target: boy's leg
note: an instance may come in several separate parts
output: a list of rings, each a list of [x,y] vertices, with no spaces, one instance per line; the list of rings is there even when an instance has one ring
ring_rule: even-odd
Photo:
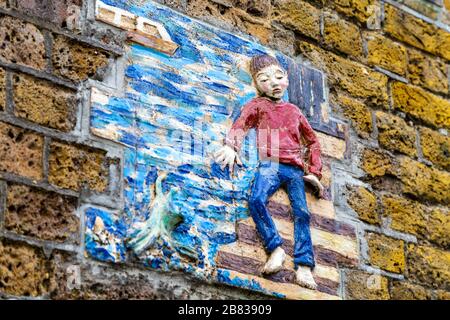
[[[293,168],[289,178],[287,181],[287,189],[292,208],[294,219],[294,262],[296,266],[301,265],[310,267],[311,269],[315,266],[313,249],[312,246],[310,228],[310,214],[307,206],[305,190],[304,191],[303,171],[299,168]]]
[[[287,188],[288,194],[291,204],[294,217],[294,264],[297,269],[296,274],[296,282],[300,285],[314,290],[318,288],[312,273],[312,270],[315,265],[310,232],[310,215],[307,207],[305,191],[304,192],[303,170],[295,168],[290,170],[291,172],[287,181]]]
[[[258,231],[264,243],[265,248],[269,252],[273,251],[282,244],[282,240],[278,232],[271,216],[266,206],[269,198],[280,186],[280,181],[278,174],[277,166],[271,166],[266,163],[258,167],[258,169],[252,186],[250,198],[248,203],[250,212],[256,225]]]

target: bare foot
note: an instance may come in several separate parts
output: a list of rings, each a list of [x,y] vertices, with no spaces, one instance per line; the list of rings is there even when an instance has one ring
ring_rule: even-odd
[[[263,269],[263,273],[269,274],[271,273],[275,273],[281,270],[283,264],[286,257],[286,253],[285,252],[281,247],[277,247],[271,254]]]
[[[324,187],[316,176],[312,174],[310,174],[303,177],[304,180],[310,183],[315,187],[318,192],[320,198],[324,198]]]
[[[298,268],[296,274],[296,281],[299,285],[310,289],[315,290],[317,289],[317,285],[313,277],[310,267],[304,266],[298,266]]]

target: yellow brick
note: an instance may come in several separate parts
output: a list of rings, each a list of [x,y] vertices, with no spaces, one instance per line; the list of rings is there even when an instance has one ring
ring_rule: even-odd
[[[444,0],[443,3],[444,1],[444,5],[448,12],[449,10],[450,12],[450,0]]]
[[[391,289],[391,299],[396,300],[431,300],[431,291],[421,286],[404,281],[393,281]]]
[[[384,153],[377,150],[366,149],[363,151],[361,165],[362,169],[372,177],[383,176],[387,173],[391,171],[392,167],[392,161],[388,155]]]
[[[412,234],[421,239],[427,239],[443,247],[450,245],[450,216],[448,210],[440,207],[434,207],[426,206],[418,202],[394,196],[383,196],[382,200],[385,216],[391,218],[391,228],[398,231]]]
[[[437,290],[436,293],[436,299],[439,300],[450,300],[450,292],[448,291],[441,290]]]
[[[373,274],[367,273],[363,271],[357,270],[349,270],[346,272],[345,291],[345,298],[353,300],[386,300],[390,298],[388,287],[388,281],[386,277],[377,274]]]
[[[105,151],[79,145],[71,145],[55,141],[50,145],[49,166],[49,182],[59,187],[77,190],[87,186],[92,190],[99,192],[105,192],[108,182],[108,169],[106,163]]]
[[[365,99],[366,102],[380,106],[386,106],[388,97],[387,92],[387,76],[381,73],[373,71],[362,65],[339,56],[303,41],[299,41],[297,44],[300,52],[304,57],[308,59],[317,67],[323,70],[327,73],[330,86],[334,86],[338,89],[347,92],[352,96]]]
[[[14,105],[14,113],[17,117],[24,118],[30,121],[35,122],[41,125],[67,132],[74,128],[76,120],[76,102],[75,91],[56,85],[48,81],[39,79],[23,74],[14,74],[13,79]]]
[[[436,58],[430,58],[418,50],[410,49],[408,51],[408,78],[412,84],[425,87],[426,88],[433,91],[447,94],[449,89],[447,74],[448,67],[444,62]]]
[[[354,17],[361,22],[365,23],[369,20],[373,19],[374,14],[380,9],[379,4],[377,0],[331,0],[331,5],[339,12],[350,17]]]
[[[436,1],[432,1],[412,0],[400,0],[397,2],[404,4],[415,11],[416,11],[434,20],[438,20],[439,13],[441,10],[440,6],[436,6]]]
[[[369,257],[371,265],[379,267],[384,270],[396,273],[403,273],[405,266],[404,245],[404,241],[395,239],[382,235],[374,233],[369,233],[366,237],[367,239],[369,250]]]
[[[316,39],[320,39],[320,10],[309,4],[309,3],[297,0],[288,0],[282,1],[276,3],[273,8],[273,18],[274,20],[295,31],[305,35]]]
[[[425,127],[421,127],[419,131],[420,135],[420,142],[422,150],[424,157],[447,170],[450,171],[450,137],[441,134]]]
[[[379,225],[381,223],[380,218],[377,211],[377,200],[374,194],[373,194],[365,188],[360,186],[352,187],[347,200],[352,209],[356,211],[358,215],[360,220],[364,221],[371,224],[375,224]]]
[[[42,250],[23,243],[14,242],[4,239],[0,239],[0,275],[1,291],[8,294],[20,296],[29,296],[34,297],[48,294],[54,287],[54,264],[51,259],[47,259]]]
[[[393,72],[403,76],[406,74],[407,60],[406,50],[401,44],[396,43],[389,39],[377,34],[368,34],[366,38],[368,50],[368,60],[369,64],[376,65]]]
[[[419,282],[437,288],[448,288],[450,284],[450,252],[434,248],[433,247],[410,244],[408,246],[407,255],[408,277],[415,282]]]
[[[432,208],[429,214],[427,222],[427,228],[426,237],[431,241],[439,245],[444,248],[448,248],[450,244],[450,213],[448,209],[440,208]]]
[[[416,119],[421,120],[431,125],[439,127],[450,127],[450,101],[432,94],[418,87],[409,85],[399,82],[395,82],[392,87],[393,102],[394,108],[404,112]]]
[[[394,116],[390,114],[379,111],[376,115],[378,131],[378,139],[381,147],[393,151],[397,151],[408,155],[414,158],[417,154],[415,140],[415,131],[413,127],[407,125],[405,121],[402,118]]]
[[[410,14],[389,4],[386,4],[385,9],[385,17],[384,28],[387,33],[403,42],[450,60],[450,33]]]
[[[325,43],[331,46],[344,53],[351,55],[355,57],[361,57],[363,54],[363,50],[362,41],[359,29],[356,25],[350,23],[340,18],[336,15],[329,13],[324,13],[324,37]]]
[[[383,196],[382,201],[384,212],[384,216],[391,218],[391,228],[398,231],[413,234],[417,236],[424,235],[426,227],[426,208],[418,202],[394,196]]]
[[[373,129],[372,120],[372,116],[369,108],[367,108],[365,104],[355,99],[346,96],[342,95],[338,95],[337,102],[341,108],[343,115],[347,118],[351,119],[352,124],[359,136],[363,138],[368,138]]]
[[[450,190],[450,173],[444,171],[440,171],[434,168],[430,168],[419,162],[406,157],[400,157],[398,165],[392,172],[400,179],[403,184],[403,192],[420,198],[423,200],[428,200],[440,202],[447,204],[450,203],[450,193],[447,191]]]

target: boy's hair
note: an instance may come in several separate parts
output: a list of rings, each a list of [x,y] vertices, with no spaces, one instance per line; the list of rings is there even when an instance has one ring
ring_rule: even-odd
[[[274,65],[278,66],[282,69],[284,70],[284,69],[280,64],[278,60],[274,57],[266,54],[263,55],[253,56],[250,62],[250,70],[252,77],[256,77],[254,76],[261,70],[269,66]]]

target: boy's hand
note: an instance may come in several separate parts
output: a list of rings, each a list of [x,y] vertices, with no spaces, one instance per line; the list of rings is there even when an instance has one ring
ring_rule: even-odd
[[[324,197],[324,187],[316,176],[312,174],[309,174],[305,176],[304,175],[303,179],[308,182],[312,184],[316,189],[318,191],[319,197],[323,199]]]
[[[220,164],[221,170],[222,168],[223,171],[228,164],[230,169],[231,175],[234,171],[234,164],[237,163],[238,165],[242,165],[242,163],[238,155],[234,150],[234,149],[226,145],[221,148],[214,154],[214,158],[216,162]]]

